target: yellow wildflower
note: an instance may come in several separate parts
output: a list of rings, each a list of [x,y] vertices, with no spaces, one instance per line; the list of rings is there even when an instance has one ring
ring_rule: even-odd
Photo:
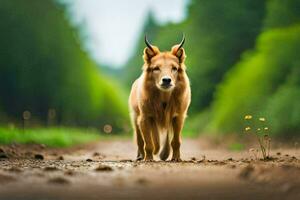
[[[252,119],[252,116],[251,115],[247,115],[243,118],[246,120]]]
[[[251,130],[251,126],[250,128],[249,126],[245,128],[245,131],[247,131]]]
[[[267,120],[263,117],[262,117],[258,119],[260,120],[258,121],[262,121],[263,122]]]

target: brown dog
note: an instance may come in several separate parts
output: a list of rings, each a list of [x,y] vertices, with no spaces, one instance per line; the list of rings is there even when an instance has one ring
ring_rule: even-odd
[[[160,52],[158,47],[151,45],[145,36],[145,42],[147,46],[144,50],[144,63],[142,75],[133,83],[129,100],[129,105],[131,112],[131,117],[136,137],[138,148],[137,160],[153,161],[153,154],[157,154],[160,150],[160,137],[165,133],[165,140],[163,148],[160,153],[160,158],[165,161],[168,157],[170,152],[170,138],[173,152],[172,161],[181,161],[180,156],[181,133],[186,115],[190,102],[191,94],[190,89],[189,80],[185,71],[185,67],[184,63],[186,55],[182,47],[186,38],[183,37],[181,43],[172,47],[171,51],[164,52]]]

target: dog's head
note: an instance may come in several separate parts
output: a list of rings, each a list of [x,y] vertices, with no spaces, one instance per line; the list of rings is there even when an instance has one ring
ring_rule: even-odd
[[[185,40],[184,35],[182,41],[178,44],[173,46],[170,51],[160,52],[159,48],[149,43],[145,35],[145,42],[147,46],[144,50],[144,54],[143,56],[145,64],[144,65],[144,70],[147,75],[154,81],[157,88],[162,91],[171,91],[175,86],[182,73],[185,73],[185,68],[184,61],[186,56],[183,47]]]

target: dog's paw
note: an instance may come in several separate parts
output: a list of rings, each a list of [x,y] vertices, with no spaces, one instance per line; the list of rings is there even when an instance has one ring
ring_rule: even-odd
[[[182,162],[181,158],[173,158],[172,157],[171,162]]]
[[[146,159],[148,160],[144,159],[144,162],[154,162],[154,159]]]
[[[138,155],[136,159],[136,161],[140,161],[144,160],[144,156],[142,155]]]
[[[136,161],[141,161],[145,158],[141,157],[138,157],[137,156]]]
[[[154,161],[153,157],[149,156],[146,156],[144,159],[145,162],[154,162]]]

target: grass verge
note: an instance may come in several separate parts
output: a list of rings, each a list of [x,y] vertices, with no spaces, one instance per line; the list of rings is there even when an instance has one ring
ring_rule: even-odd
[[[13,143],[28,144],[44,144],[50,147],[65,147],[96,141],[103,137],[109,137],[107,136],[102,136],[95,130],[88,130],[72,128],[57,127],[55,128],[34,128],[25,130],[16,128],[8,128],[0,127],[0,144],[9,144]]]

